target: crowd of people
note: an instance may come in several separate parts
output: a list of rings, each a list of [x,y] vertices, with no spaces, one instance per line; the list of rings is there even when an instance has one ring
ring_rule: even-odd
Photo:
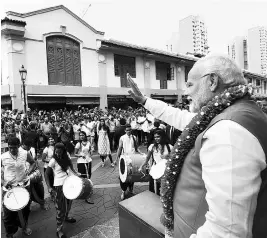
[[[97,108],[91,109],[80,107],[76,110],[71,110],[63,109],[47,111],[40,111],[28,109],[27,113],[25,114],[21,111],[15,110],[11,111],[2,109],[1,120],[1,124],[2,136],[5,136],[6,142],[11,135],[17,137],[21,142],[26,138],[30,139],[37,153],[41,153],[48,141],[49,137],[52,137],[56,143],[61,141],[66,146],[69,153],[73,153],[76,145],[79,140],[79,132],[82,131],[86,133],[86,137],[91,143],[93,151],[99,151],[101,155],[106,153],[105,148],[109,146],[111,151],[115,151],[118,146],[119,139],[115,132],[121,124],[121,119],[123,124],[131,124],[132,133],[137,137],[138,145],[148,143],[150,131],[154,129],[154,117],[146,110],[142,107],[134,109],[130,107],[125,110],[117,109],[113,108],[105,111]],[[188,104],[184,103],[181,103],[180,107],[184,109],[188,108]],[[105,140],[105,134],[101,131],[105,131],[106,129],[109,140]],[[161,127],[163,128],[167,126],[166,124],[162,123]],[[106,143],[110,143],[110,145],[106,147]]]
[[[21,182],[30,194],[30,200],[40,204],[41,209],[46,210],[50,209],[44,198],[44,187],[46,185],[57,210],[57,237],[65,237],[62,228],[64,222],[75,222],[74,218],[68,216],[72,202],[64,196],[62,186],[69,172],[80,177],[90,179],[92,174],[92,153],[98,154],[102,161],[102,168],[106,163],[106,159],[110,159],[110,166],[114,167],[122,154],[143,153],[138,149],[142,145],[148,152],[147,161],[140,166],[140,170],[146,169],[149,160],[151,160],[150,166],[155,165],[164,155],[168,154],[181,132],[154,117],[142,107],[134,109],[130,107],[126,110],[116,109],[114,108],[104,111],[97,108],[91,109],[78,106],[77,110],[69,110],[65,109],[46,111],[28,110],[27,112],[2,110],[1,126],[2,136],[8,144],[8,151],[2,155],[2,180],[5,188],[12,187],[16,182],[16,175],[12,169],[17,166],[13,158],[20,158],[20,172],[22,176]],[[17,230],[20,223],[14,223],[14,212],[4,209],[4,222],[8,238],[12,236]],[[122,191],[121,200],[125,198],[127,187],[132,194],[134,183],[123,182],[119,179]],[[31,230],[26,226],[30,211],[29,204],[22,209],[26,223],[22,231],[27,235],[31,234]],[[154,181],[150,175],[149,190],[159,195],[159,181],[155,190]],[[44,182],[42,176],[35,176],[40,168],[38,160],[43,162]],[[90,204],[94,204],[90,194],[84,201]],[[77,157],[77,164],[76,169],[72,161],[73,157]],[[116,156],[112,158],[112,152],[117,152]],[[34,177],[29,183],[28,177]],[[189,107],[184,102],[183,108]]]
[[[140,150],[141,144],[146,150],[146,157],[140,167],[138,172],[147,171],[150,167],[149,184],[149,190],[159,195],[162,184],[157,171],[161,162],[167,163],[164,159],[171,154],[172,149],[186,124],[182,126],[175,123],[176,117],[171,116],[175,110],[189,116],[186,121],[190,121],[195,114],[189,112],[189,102],[187,98],[183,98],[183,102],[178,105],[179,110],[170,107],[166,108],[166,104],[144,100],[143,106],[135,109],[129,107],[125,110],[113,108],[105,110],[101,110],[97,108],[91,109],[79,107],[75,110],[62,109],[49,111],[45,110],[38,111],[35,109],[24,112],[15,110],[11,111],[2,109],[1,127],[2,135],[8,144],[8,151],[1,156],[2,166],[2,184],[5,192],[10,188],[18,184],[22,185],[30,193],[30,201],[21,211],[23,215],[24,222],[17,219],[17,214],[4,206],[4,214],[3,218],[7,236],[12,238],[20,225],[25,235],[30,235],[32,231],[28,228],[27,223],[30,212],[30,202],[34,201],[40,204],[41,209],[46,210],[50,209],[44,198],[44,185],[37,159],[42,159],[44,165],[43,171],[46,185],[56,208],[57,236],[62,238],[66,237],[63,231],[64,222],[73,223],[77,221],[68,215],[71,208],[72,201],[65,197],[63,191],[63,182],[71,174],[90,180],[92,173],[92,156],[94,152],[100,156],[104,168],[106,160],[110,159],[110,166],[114,167],[122,154],[143,154]],[[120,185],[122,190],[121,199],[125,198],[127,188],[131,194],[135,184],[131,181],[122,181],[119,176]],[[87,203],[94,204],[90,194],[84,199]],[[73,165],[72,158],[77,157],[77,167]],[[257,102],[264,112],[264,104]],[[115,159],[111,154],[116,151]],[[158,113],[164,109],[164,114]]]

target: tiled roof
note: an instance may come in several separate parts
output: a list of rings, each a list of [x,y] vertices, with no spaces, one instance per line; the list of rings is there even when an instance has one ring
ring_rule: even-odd
[[[24,21],[22,21],[10,19],[6,17],[3,19],[1,19],[1,24],[5,22],[16,23],[14,24],[25,26],[26,24],[26,22]]]
[[[108,39],[102,39],[101,42],[114,45],[128,48],[133,49],[144,51],[148,53],[158,54],[167,56],[176,58],[188,60],[196,62],[199,58],[191,56],[184,55],[182,54],[172,53],[165,51],[153,48],[142,46],[137,45],[124,42],[112,39],[106,40]]]
[[[199,58],[178,53],[172,53],[165,51],[153,48],[132,44],[125,42],[112,39],[102,39],[101,42],[114,45],[117,46],[125,47],[130,49],[134,49],[143,51],[147,53],[158,54],[181,59],[188,60],[196,62]],[[243,69],[243,72],[245,76],[251,76],[255,78],[255,77],[260,79],[267,80],[267,77],[259,74],[253,73],[247,70]]]
[[[256,77],[260,79],[264,79],[267,80],[267,76],[261,75],[262,74],[253,73],[247,70],[243,69],[243,72],[245,76],[249,76]]]
[[[49,12],[61,9],[65,10],[68,13],[83,24],[94,32],[101,35],[104,35],[104,32],[98,31],[91,26],[86,22],[78,16],[63,5],[60,5],[52,7],[42,9],[35,11],[24,13],[20,13],[9,11],[6,13],[8,17],[9,16],[15,16],[19,17],[24,18],[35,15]]]

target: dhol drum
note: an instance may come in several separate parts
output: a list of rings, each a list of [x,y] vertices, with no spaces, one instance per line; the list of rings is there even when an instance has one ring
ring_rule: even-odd
[[[152,177],[152,178],[156,180],[161,179],[161,178],[164,174],[166,167],[167,160],[165,159],[160,160],[157,164],[152,165],[152,166],[149,173]]]
[[[37,169],[35,169],[30,175],[29,173],[29,178],[32,184],[33,183],[41,182],[43,179],[42,175],[38,167]]]
[[[30,199],[30,195],[26,188],[20,187],[15,187],[7,191],[4,197],[4,204],[7,209],[13,211],[17,211],[21,210],[28,204]]]
[[[123,155],[120,157],[119,166],[119,170],[120,178],[122,182],[148,182],[149,180],[149,175],[147,170],[145,168],[144,170],[140,172],[138,171],[140,167],[143,163],[146,157],[144,156],[146,155],[138,154],[131,154],[129,155]]]
[[[71,200],[78,199],[85,199],[89,197],[93,192],[93,184],[91,180],[89,179],[82,178],[73,175],[66,178],[63,184],[63,192],[66,198]]]

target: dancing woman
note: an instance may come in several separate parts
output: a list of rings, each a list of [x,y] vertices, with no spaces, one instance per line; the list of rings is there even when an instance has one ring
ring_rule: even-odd
[[[105,158],[108,156],[110,160],[111,164],[111,167],[115,167],[114,166],[111,154],[110,144],[108,135],[109,133],[109,128],[105,123],[105,122],[104,118],[100,118],[100,123],[98,127],[98,152],[100,155],[101,160],[102,158],[102,167],[104,167],[105,163]]]
[[[77,158],[78,156],[77,163],[78,172],[81,173],[81,177],[89,179],[91,178],[92,171],[92,159],[91,157],[92,153],[92,149],[91,144],[87,139],[86,134],[84,131],[80,131],[79,136],[80,140],[81,141],[76,144],[74,154]],[[88,197],[85,201],[90,204],[94,204],[90,199],[90,197]]]
[[[144,169],[144,167],[147,167],[150,160],[152,158],[151,164],[151,168],[160,162],[161,160],[166,159],[166,156],[169,155],[172,148],[172,145],[168,144],[166,138],[165,133],[163,130],[159,129],[154,132],[154,143],[150,144],[148,148],[148,153],[145,162],[140,166],[140,170]],[[150,174],[149,189],[149,191],[153,192],[159,195],[160,193],[160,181],[159,179],[154,181],[154,180]]]
[[[55,205],[57,213],[56,217],[57,223],[57,236],[60,238],[67,238],[63,232],[63,222],[75,223],[76,221],[75,219],[68,216],[72,204],[72,200],[68,200],[63,193],[63,182],[67,177],[70,170],[76,175],[80,177],[80,173],[76,172],[73,167],[69,154],[67,152],[65,147],[63,143],[56,143],[53,158],[50,160],[47,168],[45,174],[45,178],[48,188],[49,193],[55,194]],[[54,182],[52,185],[50,179],[52,173],[54,173]]]

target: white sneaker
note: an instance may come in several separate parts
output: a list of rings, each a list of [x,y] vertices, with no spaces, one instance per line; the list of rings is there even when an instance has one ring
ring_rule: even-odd
[[[101,167],[104,167],[105,165],[105,163],[103,161]]]
[[[124,200],[125,196],[125,192],[123,191],[121,195],[121,200]]]
[[[114,163],[111,163],[111,167],[114,167]]]

